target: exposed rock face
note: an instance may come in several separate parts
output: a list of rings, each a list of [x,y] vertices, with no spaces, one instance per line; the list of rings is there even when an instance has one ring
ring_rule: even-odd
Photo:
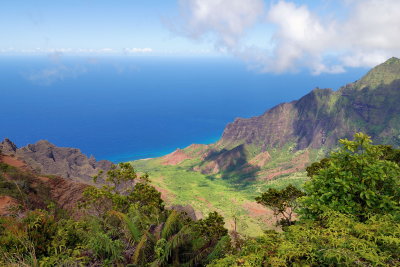
[[[197,213],[191,205],[184,205],[186,206],[178,205],[174,205],[170,207],[170,209],[185,213],[188,217],[195,221],[195,220],[199,219],[203,218],[202,217],[201,213]]]
[[[16,152],[17,146],[12,142],[10,140],[6,138],[0,144],[0,151],[4,154],[14,154]]]
[[[80,181],[90,182],[93,176],[97,174],[101,170],[107,170],[111,167],[112,163],[108,161],[101,161],[97,162],[94,157],[87,158],[79,149],[62,147],[57,147],[49,142],[44,140],[42,140],[22,148],[17,149],[16,155],[25,160],[28,164],[41,173],[57,175],[62,177]]]
[[[338,127],[341,121],[337,121],[340,110],[334,107],[332,111],[330,105],[331,98],[335,98],[337,93],[329,89],[316,89],[311,92],[297,101],[281,104],[269,110],[261,116],[248,119],[237,119],[225,128],[220,144],[227,146],[234,144],[253,144],[262,148],[262,151],[272,148],[277,148],[281,147],[289,142],[295,142],[298,149],[303,149],[309,147],[318,148],[325,145],[331,145],[336,144],[337,136],[346,137],[351,136],[355,129],[351,125],[346,129]],[[330,133],[328,141],[327,136],[328,131]]]
[[[338,145],[338,140],[344,138],[352,138],[355,132],[364,132],[371,136],[375,143],[388,144],[400,147],[400,59],[392,58],[371,70],[360,80],[349,84],[336,91],[329,89],[315,89],[298,100],[277,105],[259,116],[246,119],[239,118],[227,125],[220,140],[215,144],[209,145],[200,158],[203,162],[193,167],[193,170],[212,175],[217,174],[221,177],[266,177],[266,179],[272,179],[284,173],[292,173],[308,164],[311,159],[305,150],[323,148],[326,152]],[[280,166],[267,166],[271,159],[270,151],[285,151],[290,151],[294,159],[299,157],[295,152],[302,152],[306,159],[288,164],[284,162],[276,163]],[[189,148],[180,152],[188,153]],[[263,169],[266,165],[268,169]]]
[[[297,143],[297,149],[326,147],[330,148],[336,145],[339,138],[350,138],[356,131],[362,131],[372,136],[375,141],[399,146],[400,123],[400,66],[400,59],[392,58],[369,72],[364,78],[357,82],[343,87],[336,92],[329,89],[316,89],[298,100],[290,103],[281,104],[269,110],[261,116],[245,119],[237,119],[226,127],[219,144],[225,147],[230,147],[242,144],[252,144],[262,147],[263,151],[269,148],[278,148],[289,142]]]
[[[93,176],[97,174],[101,170],[105,171],[109,170],[112,165],[111,161],[98,161],[93,157],[87,158],[79,149],[62,147],[58,147],[45,140],[38,141],[36,144],[31,144],[18,149],[10,140],[6,139],[1,143],[1,147],[4,154],[14,154],[19,158],[26,162],[30,167],[39,173],[55,175],[82,182],[90,183]]]

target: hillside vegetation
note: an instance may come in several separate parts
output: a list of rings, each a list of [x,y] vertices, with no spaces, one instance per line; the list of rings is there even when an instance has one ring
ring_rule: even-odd
[[[0,199],[7,197],[14,199],[14,204],[7,207],[7,212],[0,215],[0,266],[178,266],[202,266],[222,256],[230,247],[230,238],[224,226],[224,218],[214,211],[205,218],[197,221],[188,213],[177,210],[166,209],[158,191],[149,184],[148,175],[138,176],[130,164],[121,164],[114,166],[106,173],[93,178],[95,183],[101,177],[105,182],[99,187],[85,185],[72,209],[63,208],[50,185],[52,179],[63,179],[55,177],[39,177],[28,170],[12,166],[2,161],[0,165]],[[76,191],[71,185],[70,192]]]
[[[358,133],[352,142],[346,139],[341,140],[342,147],[327,158],[310,166],[307,170],[311,180],[305,184],[305,196],[296,199],[300,207],[298,211],[301,216],[299,220],[283,227],[284,232],[267,231],[259,237],[244,240],[241,247],[224,258],[214,262],[209,266],[400,266],[400,258],[400,150],[396,150],[389,146],[373,146],[368,136]],[[258,199],[262,202],[276,195],[276,191],[269,191]],[[279,199],[267,202],[272,206],[279,207]]]
[[[396,148],[400,143],[400,94],[400,59],[392,58],[369,72],[365,77],[336,91],[317,89],[297,101],[280,105],[255,118],[237,120],[226,128],[221,140],[212,145],[193,145],[160,158],[111,165],[83,157],[77,149],[72,155],[46,142],[39,142],[39,159],[32,146],[19,153],[11,142],[3,142],[1,147],[8,155],[0,154],[0,266],[288,266],[400,266],[400,150]],[[52,175],[41,175],[37,164],[65,169],[70,176],[72,167],[65,162],[66,158],[81,168],[79,174],[101,170],[93,179],[91,186]],[[22,153],[27,160],[17,158]],[[381,145],[373,145],[372,140]]]
[[[309,178],[302,191],[290,184],[279,190],[268,190],[257,196],[257,202],[274,210],[273,216],[278,230],[267,230],[255,237],[246,237],[235,228],[228,232],[224,225],[224,218],[218,212],[211,212],[198,221],[192,212],[186,212],[181,208],[167,209],[159,191],[151,185],[148,174],[138,175],[130,163],[122,163],[95,177],[94,182],[101,180],[105,182],[98,187],[86,186],[73,210],[63,209],[51,193],[51,189],[46,191],[47,179],[41,185],[36,184],[38,176],[28,171],[2,162],[0,172],[1,181],[15,181],[16,187],[1,191],[1,196],[14,196],[17,203],[34,203],[30,200],[35,198],[35,190],[44,189],[48,196],[42,201],[48,206],[34,206],[24,205],[11,209],[8,214],[0,216],[0,266],[222,266],[389,266],[400,266],[400,151],[386,145],[372,145],[368,135],[357,133],[352,141],[345,139],[341,140],[341,148],[326,158],[309,166],[306,171]],[[280,217],[289,207],[298,213],[300,217]],[[27,185],[20,186],[25,180]]]
[[[227,218],[227,226],[230,230],[236,217],[243,226],[241,230],[246,234],[253,235],[263,230],[273,228],[271,212],[254,202],[254,196],[271,188],[281,188],[290,183],[300,187],[308,179],[304,170],[309,164],[322,158],[339,146],[338,139],[351,138],[354,133],[360,131],[367,133],[375,142],[395,146],[400,145],[400,72],[400,59],[392,58],[374,68],[358,81],[344,86],[337,91],[329,89],[315,89],[298,100],[278,105],[259,116],[247,119],[238,119],[227,125],[220,140],[211,145],[192,145],[184,149],[179,149],[169,155],[154,159],[134,161],[134,165],[140,172],[149,172],[158,188],[164,192],[165,201],[170,204],[190,204],[197,210],[206,213],[216,209]]]
[[[235,176],[228,179],[205,174],[192,169],[201,164],[198,159],[188,159],[177,165],[167,165],[163,163],[164,158],[156,159],[142,160],[133,162],[133,166],[140,172],[148,172],[151,176],[151,182],[162,194],[163,198],[168,205],[190,205],[200,214],[207,214],[212,211],[217,211],[225,217],[226,225],[227,229],[234,229],[236,220],[236,226],[239,231],[244,234],[254,236],[258,235],[264,230],[276,228],[274,222],[273,215],[271,210],[262,206],[255,201],[255,197],[270,188],[282,188],[290,184],[302,187],[303,183],[308,179],[305,172],[305,166],[294,173],[285,173],[285,169],[276,171],[276,175],[270,179],[260,180],[255,179],[241,180],[234,181]],[[287,162],[288,166],[286,170],[292,168],[291,163],[292,152],[287,151],[286,153],[281,153],[277,152],[273,154],[273,159],[269,162],[271,170],[278,165]]]

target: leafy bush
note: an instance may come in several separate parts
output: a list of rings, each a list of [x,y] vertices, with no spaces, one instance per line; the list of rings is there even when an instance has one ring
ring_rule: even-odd
[[[284,233],[269,231],[259,238],[251,238],[246,240],[242,247],[223,258],[213,262],[210,266],[348,266],[400,266],[400,184],[399,151],[387,146],[373,146],[368,136],[358,133],[353,141],[341,140],[343,147],[336,152],[332,153],[330,157],[308,167],[307,171],[311,179],[305,186],[306,196],[300,198],[302,216],[295,224],[284,228]],[[286,205],[284,190],[271,190],[256,199],[261,203],[276,208],[278,212]]]
[[[257,238],[244,238],[233,247],[222,216],[215,212],[210,212],[206,218],[196,221],[177,211],[165,209],[160,193],[149,183],[148,175],[139,177],[130,164],[122,164],[114,167],[105,176],[99,175],[96,179],[105,183],[100,187],[90,187],[85,191],[82,206],[87,213],[77,220],[56,213],[56,207],[27,211],[22,217],[0,217],[0,266],[11,266],[203,266],[314,266],[400,266],[400,189],[399,185],[400,169],[399,165],[400,151],[387,146],[374,146],[366,135],[357,134],[353,141],[341,140],[343,147],[328,158],[306,168],[311,179],[305,188],[305,193],[290,185],[280,190],[270,190],[258,197],[257,202],[275,209],[275,214],[287,215],[288,222],[281,232],[269,231]],[[20,181],[21,195],[28,196],[35,187],[27,174],[20,173],[15,169],[0,164],[1,173],[11,174]],[[301,219],[293,223],[288,212],[293,212],[299,202],[301,206]]]
[[[13,266],[121,266],[132,264],[136,266],[173,266],[185,264],[189,266],[201,265],[223,256],[229,247],[230,242],[224,224],[223,217],[216,213],[210,214],[206,219],[196,222],[191,219],[186,215],[177,211],[165,209],[160,193],[149,183],[148,175],[138,176],[130,164],[119,164],[106,173],[95,177],[95,181],[104,181],[100,187],[88,187],[84,193],[84,199],[80,206],[86,212],[82,218],[74,219],[59,214],[55,205],[49,206],[48,211],[38,209],[26,212],[25,216],[14,218],[0,218],[0,265]],[[19,175],[17,170],[4,166],[0,167],[9,173],[14,171]]]
[[[394,162],[384,159],[385,151],[384,147],[371,145],[371,140],[367,135],[359,133],[354,136],[354,142],[346,139],[339,141],[342,145],[341,149],[337,152],[332,153],[328,162],[312,175],[312,180],[305,184],[305,190],[307,195],[302,200],[303,209],[301,211],[304,216],[310,218],[315,218],[326,209],[331,209],[346,214],[355,216],[362,221],[366,220],[371,216],[375,214],[391,214],[400,210],[400,166]]]

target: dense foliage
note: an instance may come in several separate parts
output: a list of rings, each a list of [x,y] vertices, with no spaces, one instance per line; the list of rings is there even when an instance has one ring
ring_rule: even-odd
[[[299,199],[301,218],[293,225],[283,228],[283,232],[268,231],[258,238],[250,238],[245,241],[241,248],[222,259],[214,261],[210,266],[388,266],[400,266],[400,176],[399,159],[400,151],[388,146],[372,145],[369,137],[358,132],[353,141],[341,140],[342,146],[337,152],[331,153],[330,157],[313,164],[306,169],[311,179],[305,186],[305,196]],[[284,194],[289,188],[282,190],[270,190],[257,199],[260,203],[282,211],[287,203],[276,196]]]
[[[125,266],[202,266],[224,255],[230,248],[230,239],[224,226],[224,219],[217,213],[212,213],[206,218],[196,221],[192,220],[189,216],[182,212],[166,209],[159,193],[149,182],[148,175],[138,176],[130,164],[120,164],[111,169],[107,174],[101,174],[94,179],[102,182],[102,187],[88,187],[84,193],[85,199],[80,205],[81,209],[79,219],[70,218],[65,214],[55,213],[54,204],[50,204],[47,208],[28,211],[21,217],[3,217],[0,221],[0,265],[15,266],[110,266],[114,265]]]
[[[332,153],[328,161],[323,161],[322,168],[313,175],[311,181],[305,185],[305,190],[307,195],[303,200],[303,208],[302,212],[305,216],[314,218],[320,214],[325,210],[330,209],[349,215],[356,216],[359,220],[364,221],[376,214],[386,214],[400,211],[400,166],[395,162],[385,159],[385,155],[391,154],[387,147],[377,146],[372,145],[369,137],[361,133],[357,133],[354,137],[354,141],[350,141],[346,139],[339,141],[342,145],[340,150]]]
[[[26,204],[16,217],[9,216],[0,218],[0,265],[13,266],[223,266],[400,266],[400,151],[389,146],[372,145],[369,137],[360,133],[355,135],[354,140],[341,140],[342,147],[325,159],[310,165],[307,169],[310,180],[302,190],[290,185],[282,189],[271,189],[257,197],[258,202],[272,209],[283,227],[281,231],[268,230],[256,238],[245,237],[234,231],[229,235],[222,216],[213,211],[205,218],[197,221],[190,218],[188,214],[165,207],[160,194],[150,183],[148,175],[139,176],[130,164],[119,164],[106,173],[94,178],[102,186],[86,188],[78,217],[70,217],[66,212],[57,212],[56,205],[45,198],[40,203],[48,205],[38,209],[29,209],[28,196],[36,191],[35,181],[5,164],[0,165],[1,190],[7,190]],[[12,183],[4,178],[15,174],[20,181]],[[293,216],[295,210],[299,215]]]

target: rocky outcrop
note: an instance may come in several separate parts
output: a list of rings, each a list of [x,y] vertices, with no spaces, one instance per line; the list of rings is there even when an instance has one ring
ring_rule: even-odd
[[[105,171],[109,170],[112,165],[112,162],[103,160],[98,161],[93,157],[89,158],[78,149],[63,147],[58,147],[48,141],[42,140],[34,144],[31,144],[21,148],[17,148],[10,140],[6,139],[1,143],[2,154],[14,154],[17,158],[21,159],[34,170],[39,173],[59,176],[81,182],[91,183],[93,176],[97,174],[101,170]]]
[[[191,219],[195,221],[199,219],[203,218],[201,212],[196,212],[192,206],[190,205],[184,205],[186,206],[180,205],[171,205],[173,206],[169,207],[171,210],[175,210],[179,212],[181,212],[185,214]]]
[[[15,155],[3,155],[0,155],[0,163],[16,168],[11,172],[0,171],[0,181],[3,185],[3,189],[0,195],[0,216],[18,216],[18,214],[27,210],[43,209],[51,202],[57,203],[57,207],[69,211],[71,215],[79,217],[81,212],[76,206],[83,198],[83,192],[89,185],[77,182],[67,179],[55,176],[49,177],[36,173],[20,159],[16,158]],[[24,185],[14,189],[13,185]]]
[[[17,150],[17,146],[11,141],[7,138],[5,138],[0,144],[0,152],[7,155],[10,154],[14,154],[16,151]]]

